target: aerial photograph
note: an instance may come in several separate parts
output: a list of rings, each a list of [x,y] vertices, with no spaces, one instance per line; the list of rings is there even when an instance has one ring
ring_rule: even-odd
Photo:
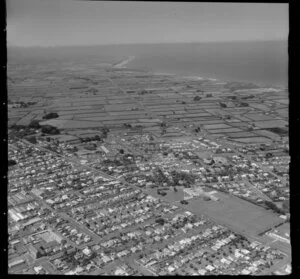
[[[124,276],[263,275],[291,275],[289,164],[290,160],[289,137],[288,48],[289,24],[289,4],[276,3],[159,2],[137,1],[6,0],[7,26],[8,187],[7,192],[8,274]]]

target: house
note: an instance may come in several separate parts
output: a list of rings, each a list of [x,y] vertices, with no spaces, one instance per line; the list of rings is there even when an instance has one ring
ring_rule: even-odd
[[[28,247],[29,254],[33,257],[32,258],[36,259],[37,257],[37,255],[38,249],[31,244],[29,244]]]
[[[81,251],[87,256],[90,256],[91,255],[91,251],[87,246],[86,248]]]
[[[34,269],[37,274],[41,273],[39,272],[44,268],[42,266],[35,266]]]
[[[25,262],[24,259],[20,258],[18,259],[17,259],[9,263],[8,262],[8,267],[11,268],[19,265]]]
[[[241,272],[241,274],[246,275],[250,274],[251,272],[247,269],[243,269]]]
[[[204,269],[199,269],[198,272],[199,275],[204,275],[208,272]]]
[[[211,271],[215,269],[216,268],[211,265],[207,265],[206,268],[207,270]]]
[[[102,258],[103,262],[106,263],[112,260],[111,259],[111,258],[106,255],[105,254]]]

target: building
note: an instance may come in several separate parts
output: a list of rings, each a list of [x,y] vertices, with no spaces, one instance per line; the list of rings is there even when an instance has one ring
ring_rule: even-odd
[[[110,151],[103,145],[100,146],[101,148],[105,153],[106,154],[108,154]]]
[[[31,244],[29,245],[28,246],[28,250],[29,254],[33,259],[37,259],[37,255],[38,249]]]
[[[22,259],[17,259],[9,263],[8,264],[9,269],[10,268],[15,267],[24,263],[25,263],[25,260],[21,258]]]

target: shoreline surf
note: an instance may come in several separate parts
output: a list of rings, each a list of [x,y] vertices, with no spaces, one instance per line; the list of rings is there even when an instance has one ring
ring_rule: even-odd
[[[250,83],[259,87],[256,89],[261,89],[272,90],[276,91],[277,90],[288,90],[288,86],[281,86],[277,85],[265,84],[260,83],[246,80],[239,80],[235,79],[235,80],[224,79],[209,77],[203,75],[199,76],[180,75],[172,73],[163,72],[159,72],[154,70],[148,70],[147,72],[152,74],[155,75],[160,75],[171,76],[185,79],[190,80],[207,80],[220,83],[238,82],[241,83]],[[132,59],[128,58],[117,65],[123,64],[122,65],[118,67],[114,66],[114,68],[125,68],[129,70],[131,69],[129,63],[136,57],[132,56],[133,57]],[[250,90],[254,90],[256,88],[254,88]],[[134,70],[138,70],[136,69],[134,68]]]

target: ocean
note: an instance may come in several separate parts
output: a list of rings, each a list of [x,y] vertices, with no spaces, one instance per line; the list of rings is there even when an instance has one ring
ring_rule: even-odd
[[[251,42],[209,43],[198,43],[166,45],[155,45],[149,50],[135,56],[134,60],[127,64],[127,68],[145,68],[157,72],[162,72],[185,76],[194,76],[214,78],[226,81],[239,81],[252,82],[261,85],[286,87],[288,83],[288,52],[287,43],[277,41],[275,42]]]
[[[44,61],[64,61],[68,62],[94,64],[101,62],[116,63],[121,61],[129,56],[136,56],[126,65],[128,68],[139,69],[174,74],[182,76],[187,76],[215,78],[224,81],[242,81],[256,83],[257,85],[287,87],[288,83],[288,43],[285,41],[253,41],[249,42],[185,43],[159,44],[114,45],[110,46],[78,46],[70,47],[28,48],[8,48],[8,62],[25,61],[39,62]]]

